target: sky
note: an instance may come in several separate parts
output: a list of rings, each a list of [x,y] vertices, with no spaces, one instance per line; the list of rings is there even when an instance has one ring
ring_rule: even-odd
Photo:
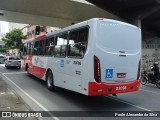
[[[0,21],[0,39],[4,33],[5,35],[9,30],[9,23],[8,22]]]

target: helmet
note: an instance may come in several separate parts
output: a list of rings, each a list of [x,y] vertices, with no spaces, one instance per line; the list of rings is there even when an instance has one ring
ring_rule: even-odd
[[[158,65],[160,63],[158,62],[154,62],[154,65]]]

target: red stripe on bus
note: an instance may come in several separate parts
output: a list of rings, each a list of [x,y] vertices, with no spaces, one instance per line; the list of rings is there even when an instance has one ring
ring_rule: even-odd
[[[42,78],[45,74],[46,73],[46,69],[44,68],[39,67],[35,66],[31,66],[33,67],[32,71],[33,70],[31,73],[32,75],[32,72],[34,76],[35,75],[37,77],[42,79]]]
[[[106,82],[99,83],[93,82],[89,82],[88,87],[89,87],[88,94],[90,96],[96,96],[103,95],[116,94],[128,92],[138,91],[140,86],[140,80],[135,80],[131,82],[119,83],[104,83]]]
[[[39,40],[43,38],[46,38],[46,35],[41,35],[37,37],[36,36],[35,40]]]

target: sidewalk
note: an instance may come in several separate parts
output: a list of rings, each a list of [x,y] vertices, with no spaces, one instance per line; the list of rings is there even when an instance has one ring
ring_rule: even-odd
[[[24,102],[7,83],[3,80],[2,76],[0,76],[0,114],[2,114],[1,111],[30,111],[29,105],[28,107]],[[18,118],[0,118],[0,120],[23,120],[21,119],[26,120],[39,120],[36,118],[20,118],[16,117]]]

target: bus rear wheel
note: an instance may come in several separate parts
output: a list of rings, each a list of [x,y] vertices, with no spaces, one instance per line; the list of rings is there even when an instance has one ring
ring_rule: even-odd
[[[54,81],[52,72],[50,71],[48,71],[46,77],[46,83],[48,90],[53,91],[55,87],[54,85]]]

